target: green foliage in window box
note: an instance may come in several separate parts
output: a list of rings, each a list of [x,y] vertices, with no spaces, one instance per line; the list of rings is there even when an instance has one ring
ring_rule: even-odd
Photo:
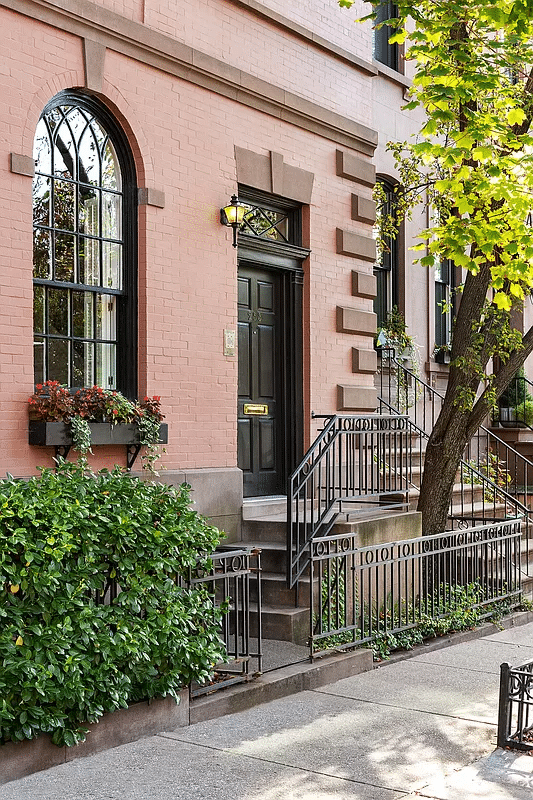
[[[85,723],[97,721],[102,715],[137,701],[168,694],[177,699],[180,688],[194,680],[202,682],[212,677],[213,665],[226,657],[218,634],[222,612],[203,586],[187,587],[189,569],[209,567],[209,557],[220,539],[220,532],[191,509],[188,487],[175,488],[138,479],[119,469],[88,475],[81,464],[60,463],[57,472],[48,469],[27,481],[8,478],[0,482],[0,742],[31,739],[47,731],[57,745],[72,745],[86,738]],[[108,590],[115,583],[120,588],[115,598]]]

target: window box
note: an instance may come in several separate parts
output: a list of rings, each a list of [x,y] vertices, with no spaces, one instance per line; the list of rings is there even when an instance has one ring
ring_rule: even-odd
[[[89,426],[91,430],[91,444],[95,446],[104,445],[139,445],[139,432],[136,424],[114,423],[93,423],[89,422]],[[39,446],[72,447],[72,438],[70,425],[63,422],[50,422],[29,420],[29,444]],[[160,433],[159,444],[166,444],[168,440],[168,424],[163,422],[160,426]]]
[[[443,349],[439,349],[435,354],[435,362],[444,365],[450,364],[451,359],[451,355],[449,351]]]

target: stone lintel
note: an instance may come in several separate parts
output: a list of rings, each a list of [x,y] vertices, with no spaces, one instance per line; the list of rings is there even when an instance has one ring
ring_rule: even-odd
[[[106,49],[105,45],[87,38],[83,38],[83,54],[84,60],[85,82],[86,88],[99,93],[103,92],[102,91],[105,65],[105,59]]]

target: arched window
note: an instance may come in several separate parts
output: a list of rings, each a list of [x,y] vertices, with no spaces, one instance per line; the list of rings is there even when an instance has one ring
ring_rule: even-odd
[[[399,243],[398,232],[395,236],[389,235],[384,238],[379,260],[375,265],[374,272],[376,279],[376,297],[374,301],[374,310],[377,316],[377,328],[384,327],[387,317],[393,306],[397,306],[399,301]],[[396,197],[393,184],[379,177],[379,182],[382,186],[384,201],[381,208],[378,208],[378,225],[380,215],[395,219]]]
[[[134,396],[136,391],[136,187],[134,164],[125,136],[107,109],[93,98],[72,92],[62,92],[47,105],[38,124],[34,143],[35,175],[33,186],[34,372],[36,384],[55,379],[70,388],[99,385],[107,389],[118,389],[128,396]]]

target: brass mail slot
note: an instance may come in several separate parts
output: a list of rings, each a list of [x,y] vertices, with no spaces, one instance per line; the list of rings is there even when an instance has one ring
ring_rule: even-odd
[[[264,404],[244,404],[244,415],[268,415],[268,405]]]

